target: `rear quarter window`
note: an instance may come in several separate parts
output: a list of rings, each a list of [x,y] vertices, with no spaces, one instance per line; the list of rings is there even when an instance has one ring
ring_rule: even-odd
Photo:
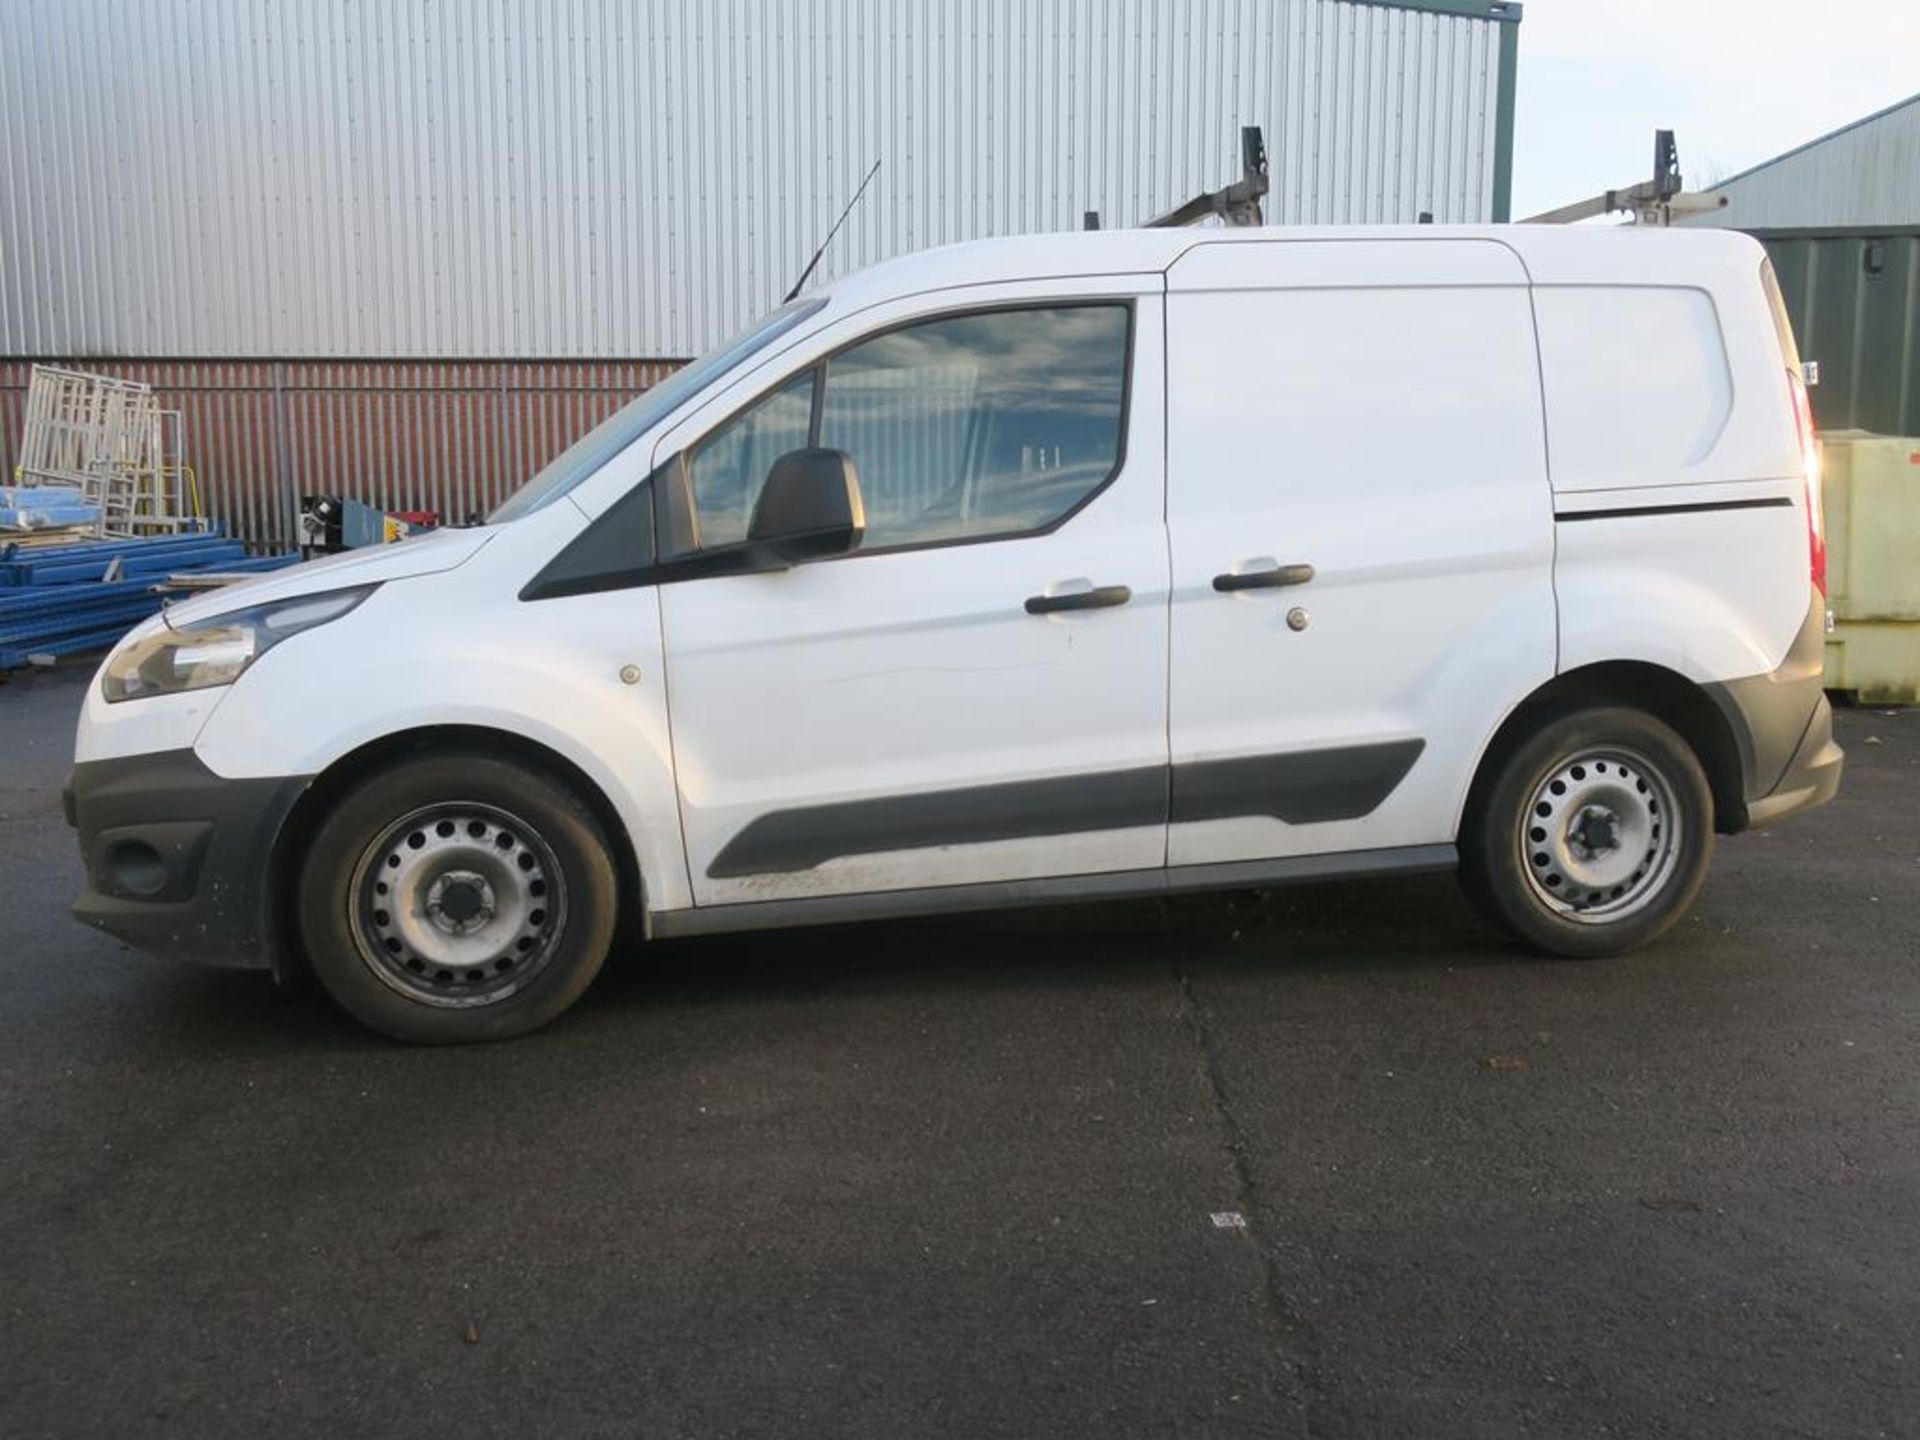
[[[1576,490],[1684,483],[1696,477],[1687,473],[1710,456],[1728,424],[1733,402],[1732,380],[1724,338],[1715,306],[1706,291],[1682,287],[1546,286],[1535,289],[1553,487]]]

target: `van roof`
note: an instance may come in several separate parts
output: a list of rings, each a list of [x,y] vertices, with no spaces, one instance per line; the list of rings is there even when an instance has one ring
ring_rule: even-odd
[[[1166,272],[1185,252],[1202,245],[1290,242],[1493,242],[1516,255],[1535,283],[1710,284],[1711,277],[1738,271],[1751,280],[1764,253],[1756,241],[1738,232],[1705,228],[1672,229],[1636,226],[1420,226],[1327,226],[1202,227],[1061,232],[974,240],[907,254],[850,274],[829,286],[836,300],[861,305],[893,296],[961,286],[1032,279]],[[1409,280],[1418,280],[1418,251],[1407,251]]]

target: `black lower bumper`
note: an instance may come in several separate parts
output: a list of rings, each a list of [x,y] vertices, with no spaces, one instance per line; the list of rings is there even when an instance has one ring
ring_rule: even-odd
[[[77,918],[151,953],[212,965],[265,968],[271,964],[271,865],[275,841],[309,777],[232,780],[214,775],[191,749],[77,764],[63,799],[68,819],[77,829],[88,884],[71,909]]]
[[[1802,627],[1780,667],[1771,672],[1706,687],[1728,723],[1739,753],[1743,781],[1740,812],[1720,827],[1730,831],[1768,824],[1831,799],[1838,789],[1845,756],[1832,737],[1831,707],[1823,692],[1825,599],[1816,592]]]
[[[1783,774],[1768,794],[1746,802],[1748,826],[1764,826],[1830,800],[1837,792],[1844,764],[1844,753],[1832,737],[1832,710],[1829,702],[1822,693],[1801,740]]]

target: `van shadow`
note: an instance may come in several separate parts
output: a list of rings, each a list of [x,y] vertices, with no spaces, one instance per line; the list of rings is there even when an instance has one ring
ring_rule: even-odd
[[[649,942],[613,956],[575,1013],[605,1023],[653,1010],[756,1005],[768,1001],[1084,990],[1161,981],[1183,972],[1265,977],[1276,984],[1333,971],[1377,975],[1522,965],[1528,957],[1478,920],[1447,876],[1419,876],[1082,905]],[[310,979],[284,988],[262,973],[154,965],[141,971],[124,1018],[130,1040],[239,1056],[287,1051],[354,1052],[387,1046],[338,1010]]]
[[[1140,980],[1141,974],[1202,968],[1286,976],[1342,968],[1373,973],[1521,964],[1526,956],[1479,921],[1449,876],[1419,876],[976,914],[655,942],[611,961],[587,1003],[609,1008],[659,1003],[724,1005],[737,998],[1079,988]]]

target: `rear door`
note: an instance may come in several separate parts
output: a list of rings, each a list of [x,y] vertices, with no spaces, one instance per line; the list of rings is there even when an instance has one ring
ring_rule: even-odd
[[[1169,271],[1169,527],[1173,569],[1170,864],[1181,865],[1449,842],[1476,757],[1511,702],[1553,674],[1552,524],[1537,358],[1524,268],[1499,242],[1464,240],[1215,243],[1196,247]]]
[[[896,303],[829,332],[775,375],[720,397],[668,437],[657,454],[683,481],[691,515],[690,554],[722,550],[741,539],[769,464],[808,442],[847,451],[856,463],[866,507],[866,539],[854,555],[783,570],[676,580],[661,586],[673,742],[692,892],[700,905],[969,884],[1162,866],[1165,854],[1167,585],[1163,478],[1162,279],[1157,276],[978,288]]]

